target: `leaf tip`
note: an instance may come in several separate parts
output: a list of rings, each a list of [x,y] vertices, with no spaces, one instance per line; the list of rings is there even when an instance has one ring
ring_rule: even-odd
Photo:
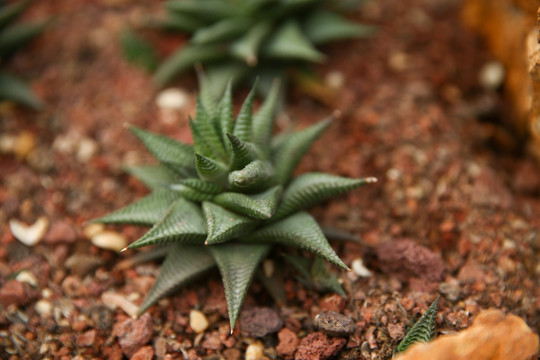
[[[369,178],[365,178],[365,182],[366,184],[377,183],[378,181],[379,180],[375,177],[367,177]]]
[[[121,253],[127,251],[129,248],[129,246],[128,246],[124,247],[124,248],[120,250]]]

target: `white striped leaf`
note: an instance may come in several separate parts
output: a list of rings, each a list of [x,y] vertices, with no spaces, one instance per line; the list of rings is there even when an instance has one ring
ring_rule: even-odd
[[[239,235],[247,233],[251,230],[258,224],[257,220],[237,214],[211,202],[204,202],[202,205],[207,224],[207,230],[208,232],[205,244],[211,245],[228,241]]]
[[[257,194],[246,195],[241,193],[231,192],[222,193],[216,196],[213,201],[214,202],[226,208],[243,215],[256,219],[266,220],[272,217],[277,208],[282,191],[282,186],[275,186],[265,191]]]

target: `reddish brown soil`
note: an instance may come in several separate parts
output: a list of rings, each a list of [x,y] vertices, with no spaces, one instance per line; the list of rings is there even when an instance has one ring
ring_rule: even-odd
[[[223,291],[217,273],[156,305],[136,323],[128,322],[124,311],[103,306],[102,293],[110,290],[138,304],[151,284],[160,264],[149,263],[124,270],[117,265],[134,253],[118,254],[95,247],[81,232],[86,221],[129,203],[147,193],[142,185],[122,172],[121,165],[149,160],[141,145],[122,125],[127,122],[180,139],[186,139],[186,114],[177,114],[174,125],[165,122],[154,102],[157,91],[148,75],[124,61],[118,48],[117,32],[146,13],[157,13],[161,7],[151,1],[102,0],[98,1],[38,1],[26,17],[56,16],[54,24],[42,37],[15,58],[9,68],[27,79],[49,106],[40,113],[4,105],[0,110],[0,137],[25,135],[36,142],[29,152],[5,153],[0,156],[0,301],[0,358],[54,359],[120,358],[133,355],[139,358],[241,359],[248,345],[261,340],[268,358],[292,356],[298,344],[297,359],[337,348],[339,359],[390,359],[407,326],[440,294],[441,298],[437,329],[440,334],[467,328],[481,309],[495,307],[522,317],[535,332],[540,332],[540,198],[540,169],[505,129],[502,120],[506,112],[498,94],[484,89],[478,83],[479,68],[490,59],[478,39],[459,26],[459,0],[370,1],[358,19],[381,27],[372,39],[342,42],[325,48],[329,61],[315,70],[323,75],[336,70],[344,74],[345,82],[334,105],[343,112],[301,164],[299,171],[321,171],[354,177],[377,176],[379,182],[332,201],[311,211],[325,225],[349,232],[363,239],[359,242],[332,242],[347,265],[361,257],[373,276],[364,279],[336,269],[348,296],[343,300],[305,288],[288,268],[285,284],[287,303],[277,307],[259,283],[254,282],[243,309],[259,306],[274,308],[284,325],[279,333],[256,339],[241,332],[229,335]],[[315,122],[334,110],[292,89],[287,104],[288,119],[300,127]],[[7,222],[12,218],[32,223],[42,215],[50,220],[50,231],[41,243],[29,249],[13,238]],[[322,310],[334,310],[354,320],[357,330],[348,337],[330,338],[316,330],[312,319]],[[197,335],[188,327],[188,313],[193,308],[202,309],[211,323],[204,335]],[[36,287],[9,278],[24,268],[36,276]],[[157,35],[161,50],[168,51],[183,39]],[[197,86],[191,75],[175,83],[193,95]],[[43,299],[52,305],[49,315],[36,312],[36,304]],[[142,231],[131,227],[117,229],[133,241]]]

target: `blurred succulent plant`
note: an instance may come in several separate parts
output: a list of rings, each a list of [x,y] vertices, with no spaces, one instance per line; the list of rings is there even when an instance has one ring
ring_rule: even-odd
[[[155,80],[158,85],[164,85],[177,75],[192,68],[197,63],[203,64],[212,83],[216,96],[220,96],[230,77],[236,81],[255,75],[262,80],[258,83],[264,88],[269,88],[273,78],[282,76],[290,63],[321,62],[326,58],[315,46],[341,39],[367,36],[373,32],[374,27],[354,23],[344,18],[334,10],[344,1],[314,0],[171,0],[166,3],[168,17],[163,24],[166,29],[191,33],[191,38],[188,44],[175,52],[160,65],[155,74]]]
[[[403,339],[398,345],[395,352],[403,352],[411,346],[416,343],[421,342],[427,342],[431,341],[434,337],[435,333],[436,317],[438,309],[439,301],[439,297],[437,297],[433,303],[429,307],[419,320],[410,328],[406,335]]]
[[[0,1],[0,65],[2,65],[22,46],[41,33],[47,25],[48,20],[37,22],[27,22],[20,24],[12,24],[30,4],[30,0],[26,0],[8,4],[4,1]],[[17,78],[3,71],[0,71],[0,100],[11,100],[36,109],[40,108],[43,104],[42,100],[36,97],[27,85]]]
[[[166,258],[155,284],[138,310],[139,314],[145,311],[161,297],[217,265],[223,279],[231,325],[233,329],[249,285],[259,264],[274,244],[291,245],[308,251],[342,268],[347,268],[332,249],[315,220],[302,209],[336,195],[375,181],[375,178],[352,179],[321,173],[307,173],[291,179],[294,168],[312,144],[330,123],[329,119],[299,131],[272,137],[275,111],[279,91],[277,81],[256,114],[252,115],[255,85],[251,90],[234,121],[231,82],[219,104],[203,85],[197,102],[196,115],[190,122],[194,142],[193,146],[131,126],[130,129],[159,161],[159,165],[130,167],[128,171],[153,189],[150,194],[136,202],[94,221],[104,223],[128,223],[153,226],[146,234],[131,244],[129,248],[160,244],[168,246]]]

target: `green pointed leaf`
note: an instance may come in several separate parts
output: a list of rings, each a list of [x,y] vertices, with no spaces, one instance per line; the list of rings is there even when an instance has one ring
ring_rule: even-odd
[[[275,154],[273,163],[276,164],[276,182],[283,184],[287,183],[297,165],[300,160],[309,149],[312,144],[330,124],[330,120],[324,120],[307,128],[293,133],[285,138],[281,146],[277,150]]]
[[[240,310],[245,298],[249,286],[260,262],[270,250],[270,245],[233,244],[229,244],[209,246],[209,249],[216,262],[221,273],[225,290],[231,329],[234,329]]]
[[[201,202],[211,200],[214,196],[214,195],[202,192],[201,192],[186,185],[180,183],[176,184],[171,184],[168,188],[180,194],[184,198],[191,201],[196,202]]]
[[[153,190],[161,188],[168,184],[172,184],[178,181],[178,175],[167,167],[163,165],[159,164],[160,165],[144,165],[130,166],[124,167],[124,170],[131,175],[135,177],[143,183],[149,188]]]
[[[436,317],[438,309],[439,298],[438,296],[422,316],[413,326],[408,332],[404,338],[399,344],[397,348],[397,352],[403,352],[409,348],[412,345],[419,342],[428,342],[432,340],[434,336],[435,327],[436,323]]]
[[[270,142],[272,135],[274,122],[274,118],[276,114],[277,104],[279,96],[280,81],[276,78],[264,102],[258,111],[253,117],[252,127],[253,141],[256,144],[262,149],[266,149],[266,155],[269,156],[270,150]]]
[[[249,231],[254,228],[258,222],[254,219],[239,215],[211,202],[203,202],[203,210],[207,221],[208,235],[205,243],[209,245],[225,242]]]
[[[253,143],[247,142],[241,140],[233,134],[229,133],[225,133],[230,144],[232,155],[231,166],[231,170],[236,170],[241,169],[248,164],[253,161],[262,157],[261,153]]]
[[[321,257],[316,256],[313,262],[311,269],[311,276],[312,282],[315,288],[319,291],[331,291],[336,293],[343,297],[347,297],[337,277],[333,272],[329,271],[324,261]]]
[[[154,75],[154,82],[160,87],[165,85],[169,82],[176,76],[194,67],[195,63],[204,63],[209,61],[218,60],[225,54],[225,50],[220,44],[210,44],[206,45],[188,45],[176,51],[161,64]]]
[[[298,23],[294,20],[289,20],[280,27],[266,43],[262,50],[265,55],[270,58],[287,59],[294,59],[305,60],[315,62],[321,62],[324,60],[325,56],[317,50],[303,34]]]
[[[347,267],[336,254],[329,244],[317,223],[307,212],[299,212],[291,216],[267,226],[241,238],[242,241],[249,243],[274,243],[297,247],[308,251],[323,258],[328,261],[347,270]]]
[[[161,21],[152,27],[157,27],[167,31],[172,31],[187,32],[191,33],[202,27],[206,24],[206,21],[196,18],[190,15],[179,13],[172,12],[168,12],[165,20]]]
[[[221,0],[207,0],[203,1],[199,0],[174,0],[166,2],[166,8],[176,13],[189,15],[210,21],[213,21],[229,17],[236,15],[237,8]]]
[[[250,192],[263,189],[273,180],[274,170],[270,162],[258,160],[254,160],[240,170],[230,172],[228,176],[228,182],[231,189],[235,191]]]
[[[223,164],[200,154],[196,153],[196,166],[197,172],[199,176],[202,180],[212,182],[218,184],[226,184],[227,180],[228,172],[228,168]]]
[[[150,245],[162,244],[170,242],[187,243],[195,243],[202,244],[206,236],[206,224],[201,210],[199,206],[183,198],[179,198],[170,206],[168,211],[164,217],[160,220],[142,237],[133,243],[129,245],[129,248],[135,248]]]
[[[145,40],[136,34],[133,30],[126,28],[119,34],[119,40],[122,50],[124,58],[131,63],[149,72],[155,71],[158,63],[158,57],[153,47]]]
[[[217,195],[212,202],[214,202],[240,214],[248,216],[255,219],[268,219],[272,217],[277,207],[282,191],[282,186],[275,186],[261,193],[249,195],[233,192],[228,192]]]
[[[194,157],[193,148],[189,145],[177,141],[165,136],[149,132],[131,125],[129,128],[139,139],[156,159],[180,174],[186,175],[186,173],[194,169]]]
[[[224,59],[222,61],[210,63],[205,63],[205,69],[208,80],[216,94],[223,94],[230,80],[232,82],[233,87],[244,79],[249,73],[249,68],[237,61],[228,61]]]
[[[50,22],[48,19],[44,21],[30,23],[26,22],[21,24],[13,25],[3,29],[0,33],[0,57],[4,59],[10,56],[18,48],[27,43],[38,35],[42,33],[44,29],[48,26]]]
[[[250,92],[244,101],[235,122],[233,134],[243,141],[251,141],[252,115],[253,104],[255,96],[256,82]]]
[[[202,104],[215,128],[219,131],[219,124],[215,124],[214,122],[217,116],[218,104],[217,99],[221,94],[215,92],[215,90],[212,85],[206,74],[202,69],[202,67],[196,67],[199,84],[199,89],[200,97]]]
[[[157,189],[148,195],[135,202],[100,218],[92,220],[93,223],[118,224],[134,224],[138,225],[151,226],[159,221],[167,212],[170,206],[179,196],[173,191],[166,189]]]
[[[290,183],[285,192],[278,209],[273,219],[280,219],[299,210],[307,208],[336,195],[340,194],[374,181],[374,178],[358,179],[353,179],[322,173],[306,173],[294,178]]]
[[[223,144],[222,139],[209,115],[206,111],[201,102],[200,98],[197,98],[197,105],[195,122],[190,122],[192,129],[194,124],[198,133],[198,138],[194,137],[195,147],[197,152],[200,145],[204,144],[210,153],[211,154],[203,154],[206,156],[224,161],[228,158]]]
[[[267,21],[261,21],[252,27],[247,33],[232,44],[230,50],[232,55],[246,62],[250,66],[257,66],[259,49],[265,39],[270,33],[272,29],[271,23]]]
[[[207,142],[202,134],[201,124],[197,122],[193,121],[193,120],[190,116],[188,119],[193,140],[194,144],[193,146],[196,153],[210,158],[215,157],[215,155],[212,150],[210,146]]]
[[[15,77],[5,73],[0,72],[0,100],[10,100],[19,103],[37,110],[38,109],[42,108],[44,104],[42,100],[38,98],[26,84],[20,80]]]
[[[196,246],[181,244],[173,244],[170,247],[162,267],[154,285],[137,311],[139,315],[143,313],[160,299],[176,290],[189,282],[194,280],[215,266],[215,261],[204,246]]]
[[[376,27],[354,23],[331,11],[320,10],[312,13],[307,17],[303,24],[303,29],[306,36],[313,44],[322,44],[336,40],[361,37],[366,37],[372,35],[375,31]]]
[[[5,4],[0,7],[0,30],[4,28],[19,16],[28,6],[30,4],[30,0],[19,1],[11,4]]]
[[[212,195],[218,194],[223,191],[222,187],[214,183],[208,182],[195,178],[191,178],[180,181],[181,185],[182,184],[190,187],[201,192],[209,194],[214,194]]]
[[[232,86],[232,80],[229,80],[224,94],[221,100],[219,107],[220,131],[221,129],[222,139],[225,144],[229,144],[227,134],[232,132],[234,128],[234,111],[233,107]]]
[[[226,18],[218,21],[206,27],[202,27],[195,32],[191,40],[194,44],[204,44],[222,42],[232,39],[246,32],[251,27],[251,22],[243,18],[234,17],[232,18]]]

